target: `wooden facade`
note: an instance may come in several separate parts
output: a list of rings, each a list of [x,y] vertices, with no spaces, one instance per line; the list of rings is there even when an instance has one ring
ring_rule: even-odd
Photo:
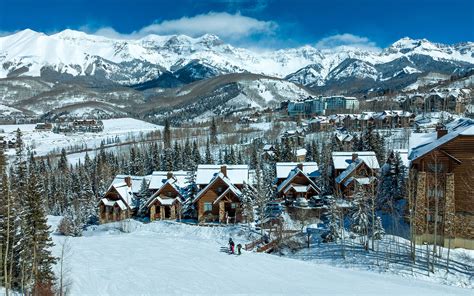
[[[339,196],[349,199],[351,199],[356,191],[361,190],[368,192],[375,192],[376,188],[377,175],[378,173],[367,165],[364,161],[360,161],[360,163],[353,168],[350,167],[347,169],[352,171],[346,173],[343,178],[336,178],[335,187],[336,185],[336,191]],[[339,176],[346,171],[342,171],[337,175]]]
[[[313,196],[320,194],[320,189],[315,183],[308,175],[304,173],[300,167],[296,167],[290,174],[287,179],[279,180],[277,182],[277,192],[279,199],[284,200],[287,204],[291,204],[298,198],[304,198],[309,199]]]
[[[415,181],[415,186],[413,202],[410,206],[415,212],[413,226],[416,243],[426,242],[431,243],[435,242],[446,247],[460,247],[474,249],[474,197],[472,193],[474,189],[474,133],[465,134],[460,133],[454,137],[450,136],[448,131],[441,129],[438,132],[438,140],[440,144],[412,160],[410,172]],[[442,141],[444,136],[449,140]]]
[[[133,212],[126,200],[125,201],[120,192],[118,191],[116,186],[112,185],[101,200],[98,205],[99,209],[99,220],[101,224],[110,222],[114,222],[122,220],[129,218],[133,215]]]
[[[197,218],[199,222],[238,223],[242,221],[242,213],[241,194],[239,185],[231,184],[227,178],[223,173],[220,173],[212,179],[209,185],[208,185],[198,194],[193,202],[197,211]]]
[[[177,187],[167,181],[158,191],[154,193],[147,203],[147,207],[149,215],[150,221],[159,220],[171,219],[172,220],[181,218],[181,214],[182,202],[183,198]]]

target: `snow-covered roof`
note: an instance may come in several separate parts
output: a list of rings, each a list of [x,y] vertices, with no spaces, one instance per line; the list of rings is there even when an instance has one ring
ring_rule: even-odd
[[[352,156],[354,153],[358,154],[358,158],[364,161],[369,168],[374,169],[379,169],[380,167],[376,157],[375,152],[371,151],[362,151],[352,152],[332,152],[332,159],[335,170],[347,169],[352,162]]]
[[[336,183],[340,183],[353,172],[363,163],[363,160],[359,158],[355,159],[357,160],[351,162],[345,170],[338,175],[335,179]]]
[[[299,174],[302,174],[307,177],[307,179],[312,186],[315,190],[320,191],[320,190],[316,184],[311,180],[310,175],[307,174],[299,168],[298,167],[294,167],[289,173],[286,179],[277,187],[277,191],[279,192],[290,184],[292,185],[290,186],[295,186],[298,184],[293,184],[291,183],[295,176]]]
[[[445,126],[449,132],[445,135],[431,142],[429,142],[413,148],[408,159],[412,161],[426,154],[440,146],[441,146],[461,135],[466,136],[474,136],[474,120],[465,118],[461,118]]]
[[[249,179],[249,170],[248,165],[198,165],[196,177],[196,184],[200,185],[204,185],[209,184],[213,177],[221,171],[221,166],[226,166],[227,177],[232,184],[239,184],[248,183]]]
[[[103,202],[105,206],[113,206],[115,203],[115,201],[107,199],[108,198],[103,198],[102,197],[101,202]]]
[[[206,187],[199,191],[192,202],[193,203],[197,201],[212,185],[215,182],[219,179],[225,182],[228,187],[226,191],[230,189],[234,193],[240,198],[241,194],[242,194],[240,190],[234,186],[234,185],[228,177],[224,176],[224,174],[220,172],[216,174],[215,174],[211,180],[209,182]]]
[[[172,177],[175,183],[178,187],[182,188],[186,187],[188,173],[190,173],[188,171],[184,171],[180,170],[182,171],[174,171],[170,172],[164,171],[155,171],[152,173],[149,185],[149,189],[152,190],[157,190],[163,186],[163,184],[167,182],[168,178],[168,173],[172,173],[173,177]]]
[[[277,163],[276,164],[276,169],[277,177],[278,179],[282,179],[287,178],[289,174],[294,168],[298,166],[299,162],[279,162]],[[315,175],[318,170],[318,166],[316,162],[302,162],[303,172],[311,177],[315,176]]]
[[[112,182],[112,184],[119,184],[124,183],[126,177],[130,177],[131,178],[132,188],[132,192],[135,193],[135,194],[140,192],[142,182],[144,178],[148,183],[150,180],[151,176],[141,176],[121,175],[117,175]]]
[[[291,187],[298,193],[303,193],[307,191],[308,187],[309,186],[299,185],[292,185]]]
[[[376,178],[371,176],[372,177],[365,177],[357,178],[351,177],[346,180],[346,182],[344,182],[344,186],[346,186],[347,187],[351,182],[356,181],[358,184],[363,185],[368,185],[372,183]]]
[[[274,145],[269,144],[265,144],[267,145],[264,145],[263,149],[264,151],[268,151],[274,149]]]
[[[296,152],[296,156],[306,156],[307,152],[308,151],[304,148],[299,148],[301,149],[297,149]]]
[[[128,187],[126,183],[122,181],[122,183],[111,184],[111,188],[113,187],[118,193],[123,202],[131,208],[135,208],[135,203],[133,202],[134,198],[133,197],[133,193],[130,187]]]

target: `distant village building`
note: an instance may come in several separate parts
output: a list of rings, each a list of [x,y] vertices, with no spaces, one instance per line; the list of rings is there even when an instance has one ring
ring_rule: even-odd
[[[322,115],[338,111],[355,111],[359,109],[359,102],[357,98],[353,97],[337,96],[323,97],[319,97],[315,98],[311,96],[303,100],[289,101],[287,105],[287,112],[290,117],[300,117],[316,115]]]
[[[103,122],[101,120],[91,119],[78,119],[80,120],[75,120],[71,122],[57,122],[53,128],[53,132],[58,133],[82,132],[100,132],[104,130]]]
[[[332,152],[332,160],[334,183],[336,192],[345,198],[351,198],[359,187],[365,190],[372,190],[376,183],[380,167],[374,151],[359,151],[357,152]]]
[[[359,103],[358,99],[354,97],[336,96],[332,96],[330,97],[326,97],[324,98],[325,104],[325,110],[328,111],[342,111],[340,110],[354,111],[359,109]]]
[[[412,224],[415,234],[415,242],[420,244],[424,242],[437,244],[447,247],[458,247],[474,249],[474,202],[472,193],[474,189],[474,121],[470,119],[460,119],[446,126],[438,126],[433,140],[412,149],[409,157],[411,161],[410,176],[414,179],[416,190],[410,207],[414,213],[414,220]]]
[[[54,126],[50,123],[37,123],[35,127],[35,130],[40,131],[51,131],[53,127]]]

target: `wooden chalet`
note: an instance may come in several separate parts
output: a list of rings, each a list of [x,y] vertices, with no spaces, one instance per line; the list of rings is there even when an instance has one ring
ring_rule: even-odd
[[[332,157],[334,184],[336,193],[342,197],[350,199],[358,189],[373,191],[371,190],[375,190],[377,178],[380,167],[374,152],[370,151],[371,152],[333,152]]]
[[[242,207],[241,202],[242,194],[241,190],[245,182],[248,182],[248,165],[236,165],[230,166],[224,165],[220,166],[218,172],[215,171],[216,166],[210,165],[198,165],[196,181],[200,190],[192,201],[197,214],[197,221],[202,222],[237,223],[242,222]],[[211,173],[211,180],[206,181]]]
[[[132,182],[130,177],[125,177],[123,182],[117,183],[113,183],[109,188],[102,199],[100,200],[98,205],[99,209],[99,219],[101,224],[103,223],[119,221],[125,219],[130,218],[133,214],[136,209],[136,201],[133,194],[132,189]]]
[[[415,242],[420,244],[424,242],[435,243],[448,247],[460,247],[474,250],[474,198],[472,194],[474,187],[474,120],[470,119],[460,119],[446,126],[438,126],[434,139],[426,144],[413,148],[410,154],[410,178],[415,184],[415,192],[409,208],[415,213],[412,226],[415,236]]]
[[[303,198],[310,199],[312,196],[320,194],[320,189],[316,184],[315,179],[319,174],[317,163],[313,162],[298,163],[292,162],[280,162],[276,164],[277,176],[276,182],[278,198],[285,201],[287,204],[291,204],[298,198]]]
[[[150,221],[158,220],[171,219],[181,219],[181,213],[182,205],[185,200],[183,192],[184,192],[184,188],[180,187],[178,179],[174,177],[172,172],[167,173],[167,179],[163,182],[161,186],[148,200],[145,204],[147,212],[149,215]]]

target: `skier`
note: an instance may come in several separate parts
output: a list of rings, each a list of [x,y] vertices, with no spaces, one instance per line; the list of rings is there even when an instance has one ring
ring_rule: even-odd
[[[234,254],[234,243],[232,239],[232,238],[229,239],[230,253],[233,254]]]
[[[240,244],[237,245],[238,255],[241,255],[241,251],[242,245]]]

